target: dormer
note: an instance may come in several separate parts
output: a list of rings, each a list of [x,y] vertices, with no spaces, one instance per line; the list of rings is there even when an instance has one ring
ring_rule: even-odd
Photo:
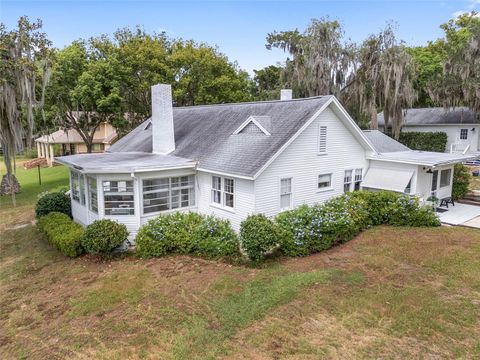
[[[270,116],[264,116],[254,115],[256,116],[251,116],[238,128],[233,132],[233,135],[241,134],[246,133],[262,133],[267,136],[270,136],[271,128],[271,120]]]

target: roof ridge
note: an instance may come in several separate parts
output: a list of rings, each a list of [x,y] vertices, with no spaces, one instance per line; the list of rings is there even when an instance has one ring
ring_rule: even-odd
[[[174,106],[173,109],[188,109],[204,107],[226,106],[239,105],[265,104],[268,103],[283,103],[292,102],[305,101],[325,98],[334,97],[334,95],[321,95],[315,96],[305,98],[301,98],[286,100],[269,100],[259,101],[239,102],[231,103],[211,104],[207,104],[187,106],[180,106],[178,107]]]

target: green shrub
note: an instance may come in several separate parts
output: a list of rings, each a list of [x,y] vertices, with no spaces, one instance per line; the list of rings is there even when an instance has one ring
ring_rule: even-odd
[[[390,216],[391,206],[396,203],[398,198],[399,194],[389,191],[357,191],[349,194],[353,198],[364,200],[363,201],[365,209],[368,214],[368,219],[369,225],[379,225],[388,223]]]
[[[462,199],[469,191],[469,186],[471,175],[469,169],[464,164],[459,163],[454,165],[454,171],[452,187],[452,196],[454,200]]]
[[[107,256],[111,254],[114,249],[120,246],[127,241],[128,233],[126,226],[124,225],[108,219],[104,219],[100,220],[97,220],[88,225],[81,239],[81,243],[86,252],[103,256]]]
[[[418,199],[410,197],[406,195],[399,195],[395,203],[391,204],[388,209],[388,219],[386,223],[390,225],[397,226],[427,227],[437,226],[441,225],[440,221],[433,210],[429,207],[420,206]]]
[[[69,216],[63,213],[55,212],[50,212],[50,213],[42,217],[38,221],[38,227],[46,236],[49,242],[65,255],[71,257],[79,256],[83,251],[81,241],[84,231],[83,227],[79,224],[73,222]]]
[[[36,217],[39,218],[48,214],[51,212],[59,212],[67,215],[72,218],[71,211],[71,201],[69,196],[62,192],[51,192],[45,194],[38,199],[35,209]]]
[[[263,260],[267,254],[273,250],[279,243],[280,237],[280,233],[279,229],[274,222],[261,213],[256,215],[250,215],[240,224],[240,239],[242,248],[246,253],[250,260],[257,261]]]
[[[155,257],[162,256],[168,253],[187,254],[193,254],[210,257],[234,256],[239,254],[238,240],[228,220],[223,220],[210,216],[206,217],[197,213],[191,212],[184,213],[178,212],[159,216],[151,220],[146,224],[141,227],[136,237],[136,250],[138,255],[142,257]]]
[[[445,152],[447,141],[447,134],[444,132],[400,132],[399,142],[413,150],[429,151],[440,152]]]
[[[193,252],[198,255],[211,258],[224,257],[236,257],[240,255],[240,251],[238,238],[235,232],[232,228],[229,221],[217,218],[213,216],[208,216],[203,218],[201,222],[195,227],[193,234],[193,242],[194,240]]]

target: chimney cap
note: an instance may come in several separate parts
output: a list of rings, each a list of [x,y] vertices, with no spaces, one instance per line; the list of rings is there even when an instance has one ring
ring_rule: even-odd
[[[280,94],[280,100],[292,100],[293,96],[292,95],[292,89],[281,89]]]

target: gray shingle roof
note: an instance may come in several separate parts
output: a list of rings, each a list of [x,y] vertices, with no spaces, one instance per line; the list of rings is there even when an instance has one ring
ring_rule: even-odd
[[[413,126],[418,125],[432,125],[455,124],[480,124],[480,119],[474,112],[466,107],[459,107],[447,109],[440,107],[435,107],[433,108],[415,108],[404,110],[404,119],[405,125],[409,125]],[[378,126],[384,126],[384,114],[382,112],[378,114]]]
[[[364,133],[375,149],[378,153],[391,152],[409,151],[410,149],[404,145],[390,137],[381,132],[377,130],[363,130]]]
[[[80,154],[58,157],[54,159],[61,163],[69,165],[86,172],[98,173],[107,172],[129,172],[138,171],[155,168],[156,169],[161,169],[183,167],[193,167],[196,165],[193,161],[184,158],[167,155],[156,154],[140,152],[119,152],[115,153],[100,153]]]
[[[172,155],[199,161],[201,168],[246,176],[254,176],[261,168],[332,96],[324,96],[303,99],[298,99],[286,101],[273,101],[186,107],[175,107],[173,111],[176,148]],[[109,148],[108,152],[130,152],[134,151],[151,152],[152,148],[150,120],[147,120]],[[233,135],[234,131],[251,116],[269,116],[271,136],[266,136],[262,133],[242,133]]]

